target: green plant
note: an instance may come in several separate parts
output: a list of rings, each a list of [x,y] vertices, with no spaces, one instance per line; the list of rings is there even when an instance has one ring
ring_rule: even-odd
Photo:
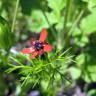
[[[95,50],[96,50],[96,19],[96,0],[27,0],[29,1],[23,0],[14,0],[12,1],[0,0],[0,15],[3,17],[0,17],[0,65],[6,64],[9,69],[6,71],[10,73],[10,72],[18,74],[20,74],[22,84],[27,86],[28,82],[33,82],[33,86],[37,85],[35,84],[40,84],[43,88],[40,90],[44,90],[44,86],[46,86],[45,90],[49,84],[50,89],[46,92],[52,96],[55,94],[55,90],[57,90],[55,86],[50,86],[53,82],[54,75],[56,77],[54,80],[55,84],[59,85],[62,80],[62,77],[64,77],[63,79],[67,77],[65,74],[66,73],[70,74],[72,78],[76,83],[78,86],[78,79],[83,79],[87,84],[89,83],[96,82],[96,71],[95,73],[96,65],[96,59],[95,61],[96,54]],[[20,54],[16,55],[11,53],[10,50],[13,46],[14,42],[13,35],[16,36],[15,38],[17,42],[15,46],[18,47],[18,42],[20,45],[20,47],[26,47],[26,42],[29,38],[33,36],[33,35],[35,31],[37,38],[37,34],[41,33],[42,28],[46,28],[48,29],[48,33],[49,35],[47,39],[54,47],[54,52],[51,53],[46,55],[42,58],[42,56],[33,60],[29,60],[28,58],[29,56],[22,55]],[[66,49],[70,48],[70,46],[72,47],[70,50],[72,55],[74,55],[74,57],[68,56],[66,54],[61,56]],[[57,49],[62,50],[59,55],[59,53],[55,51]],[[90,90],[88,94],[95,94],[95,90],[90,93],[91,91]],[[54,90],[53,95],[51,89],[53,88]],[[11,30],[8,22],[9,22],[11,26],[12,24]],[[73,58],[76,63],[72,62]],[[15,14],[12,14],[13,11],[15,11]],[[67,85],[64,82],[61,85],[63,84]],[[21,50],[23,48],[20,48],[20,52]],[[47,82],[48,83],[46,85],[45,82]],[[24,41],[24,44],[21,43]],[[50,85],[48,82],[51,82]],[[86,91],[86,88],[83,90]],[[61,74],[63,71],[63,75]]]
[[[67,82],[67,80],[70,84],[71,82],[71,81],[66,74],[68,72],[67,67],[69,66],[70,62],[73,62],[72,57],[73,56],[68,55],[67,51],[69,50],[66,50],[66,51],[62,53],[62,51],[57,51],[59,52],[54,53],[54,57],[52,54],[46,54],[43,58],[42,56],[32,60],[30,60],[28,55],[19,54],[16,56],[10,56],[10,60],[8,65],[10,66],[8,70],[6,72],[10,73],[11,72],[16,72],[14,71],[18,70],[18,75],[20,75],[20,79],[22,83],[21,87],[22,86],[23,87],[30,83],[33,83],[32,87],[36,86],[38,84],[42,85],[42,82],[46,82],[46,86],[45,87],[43,86],[46,92],[48,87],[48,89],[51,88],[57,81],[58,83],[58,80],[62,83],[63,80]],[[15,61],[15,63],[17,64],[13,65]]]
[[[8,23],[5,19],[0,16],[0,48],[5,49],[7,51],[9,51],[14,42],[13,39],[14,41],[13,36],[14,36],[11,31],[10,28],[9,24]],[[11,38],[11,39],[10,40],[10,38]]]

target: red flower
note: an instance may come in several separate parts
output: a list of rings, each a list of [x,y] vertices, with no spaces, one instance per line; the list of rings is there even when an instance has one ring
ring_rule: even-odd
[[[32,59],[40,55],[44,54],[44,52],[50,52],[52,50],[52,46],[46,42],[45,41],[45,40],[47,36],[47,30],[45,29],[43,29],[40,36],[39,40],[31,40],[32,46],[33,47],[25,48],[22,50],[23,55],[24,54],[31,54],[31,57]]]

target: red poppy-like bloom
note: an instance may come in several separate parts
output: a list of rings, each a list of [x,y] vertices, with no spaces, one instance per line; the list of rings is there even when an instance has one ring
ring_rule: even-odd
[[[50,52],[52,50],[52,46],[45,41],[47,36],[47,30],[45,29],[43,29],[40,35],[40,36],[39,40],[31,40],[31,44],[32,46],[28,48],[24,48],[22,51],[23,54],[31,54],[31,59],[32,59],[45,53],[46,52]]]

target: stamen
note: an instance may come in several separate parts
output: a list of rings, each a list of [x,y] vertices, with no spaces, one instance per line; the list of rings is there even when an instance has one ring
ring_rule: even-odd
[[[35,41],[35,48],[38,50],[42,49],[42,47],[43,47],[41,42],[37,41],[36,43]]]

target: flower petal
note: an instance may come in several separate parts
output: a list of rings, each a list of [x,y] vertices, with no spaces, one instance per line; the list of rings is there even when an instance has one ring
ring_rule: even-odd
[[[36,51],[32,53],[30,58],[33,59],[38,56],[39,56],[39,52],[37,51]]]
[[[32,38],[28,41],[31,43],[31,46],[35,46],[34,45],[36,41],[36,39]]]
[[[44,52],[50,52],[52,50],[52,46],[49,44],[45,44],[44,47]]]
[[[44,54],[44,50],[39,50],[39,55],[40,55]]]
[[[27,54],[32,53],[36,50],[32,47],[28,48],[24,48],[22,51],[23,54]]]
[[[47,36],[47,30],[44,28],[41,33],[40,36],[39,41],[44,42]]]

